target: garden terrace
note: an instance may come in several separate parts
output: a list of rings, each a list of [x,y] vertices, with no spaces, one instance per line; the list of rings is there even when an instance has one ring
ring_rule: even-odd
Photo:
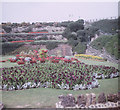
[[[58,63],[53,63],[49,62],[41,63],[39,61],[36,63],[30,64],[26,64],[22,66],[16,67],[18,66],[7,68],[1,68],[2,74],[2,78],[1,76],[2,82],[1,89],[6,90],[24,89],[40,87],[62,89],[68,89],[78,90],[91,89],[99,86],[97,79],[112,78],[118,77],[119,69],[118,71],[115,67],[101,66],[93,65],[89,65],[82,63],[78,62],[74,62],[68,63],[61,61]]]
[[[19,40],[36,40],[38,36],[41,36],[41,38],[39,39],[48,40],[47,36],[49,35],[53,36],[51,35],[55,36],[62,35],[62,33],[53,33],[43,32],[39,33],[41,32],[36,33],[38,32],[34,33],[8,33],[10,34],[6,33],[8,34],[3,34],[1,35],[2,39],[1,38],[2,42],[18,41]]]

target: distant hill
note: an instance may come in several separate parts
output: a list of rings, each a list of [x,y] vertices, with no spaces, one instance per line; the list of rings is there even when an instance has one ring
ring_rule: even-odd
[[[110,19],[112,20],[108,19],[103,19],[105,20],[102,20],[92,23],[92,26],[94,26],[102,31],[102,32],[107,33],[115,34],[117,29],[118,29],[118,19]]]

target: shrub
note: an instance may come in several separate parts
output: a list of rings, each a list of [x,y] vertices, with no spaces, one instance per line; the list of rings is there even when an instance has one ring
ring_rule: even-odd
[[[49,50],[51,50],[59,46],[57,45],[60,43],[54,42],[55,43],[51,42],[47,42],[46,44],[46,48]]]
[[[84,24],[84,20],[78,20],[78,21],[70,23],[68,26],[68,28],[69,28],[71,32],[77,32],[79,30],[83,30],[84,29],[84,25],[82,24]]]
[[[8,33],[10,33],[12,30],[13,29],[9,26],[2,26],[3,29]]]
[[[73,52],[78,52],[76,53],[81,54],[85,53],[86,49],[87,48],[85,43],[83,43],[79,42],[77,46],[73,48]]]
[[[43,37],[36,39],[39,40],[48,40],[48,37],[44,36]]]
[[[73,48],[78,45],[79,41],[77,40],[69,39],[68,44],[72,46]]]
[[[40,58],[46,58],[47,56],[47,52],[49,51],[42,49],[40,51]]]
[[[2,54],[4,55],[9,53],[15,50],[21,46],[25,44],[23,43],[3,43],[2,46]]]

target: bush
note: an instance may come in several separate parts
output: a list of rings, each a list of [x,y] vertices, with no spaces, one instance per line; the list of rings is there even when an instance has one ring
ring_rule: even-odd
[[[69,28],[66,28],[63,33],[62,36],[68,39],[69,41],[69,37],[71,33],[71,32]]]
[[[46,45],[46,42],[31,42],[30,45]]]
[[[73,22],[68,25],[70,26],[68,26],[71,32],[77,32],[79,30],[83,30],[84,28],[84,27],[83,23],[79,22],[75,21],[77,22]]]
[[[2,26],[3,29],[8,33],[10,33],[12,30],[13,29],[9,26]]]
[[[47,42],[46,47],[48,50],[51,50],[57,47],[58,47],[58,43],[56,42],[52,43],[54,42]]]
[[[58,23],[58,26],[61,26],[66,27],[72,22],[74,21],[65,21],[61,23]]]
[[[3,43],[2,46],[2,53],[0,53],[1,54],[3,54],[4,55],[9,53],[15,50],[21,46],[25,44],[23,43]]]
[[[87,47],[85,43],[83,43],[79,42],[77,46],[73,48],[73,52],[77,52],[79,54],[84,54],[86,50]]]
[[[44,36],[42,37],[37,39],[40,40],[48,40],[48,37]]]
[[[73,48],[78,45],[79,41],[77,40],[69,39],[68,44],[72,46]]]

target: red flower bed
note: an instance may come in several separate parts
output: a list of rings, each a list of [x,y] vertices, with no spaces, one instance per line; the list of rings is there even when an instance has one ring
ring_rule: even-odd
[[[30,63],[37,63],[35,62],[37,61],[34,60],[30,61]]]
[[[36,53],[38,53],[38,51],[34,50],[32,50]]]
[[[52,63],[59,63],[59,60],[52,60]]]
[[[51,58],[48,57],[44,59],[48,60]]]
[[[63,61],[65,59],[62,57],[59,59]]]
[[[64,62],[67,63],[71,63],[73,61],[65,59]]]
[[[45,60],[42,60],[39,62],[44,63],[45,63]]]
[[[22,40],[20,41],[11,41],[11,43],[15,43],[24,42],[34,42],[34,40]]]
[[[72,61],[77,61],[79,60],[75,58],[71,58]]]
[[[42,52],[47,53],[49,51],[45,50],[42,50]]]
[[[46,53],[49,51],[45,50],[43,51]]]
[[[20,57],[19,53],[17,56],[16,54],[16,57]]]
[[[23,61],[18,61],[17,64],[20,65],[25,64]]]
[[[19,60],[24,61],[24,58],[18,58]]]
[[[45,63],[45,59],[43,58],[44,59],[40,58],[39,57],[39,61],[42,63]]]
[[[77,63],[80,63],[80,61],[77,61]]]
[[[10,62],[15,63],[17,61],[14,59],[10,59]]]
[[[8,60],[3,60],[1,61],[0,62],[6,62]]]
[[[30,55],[26,55],[26,57],[30,57]]]

